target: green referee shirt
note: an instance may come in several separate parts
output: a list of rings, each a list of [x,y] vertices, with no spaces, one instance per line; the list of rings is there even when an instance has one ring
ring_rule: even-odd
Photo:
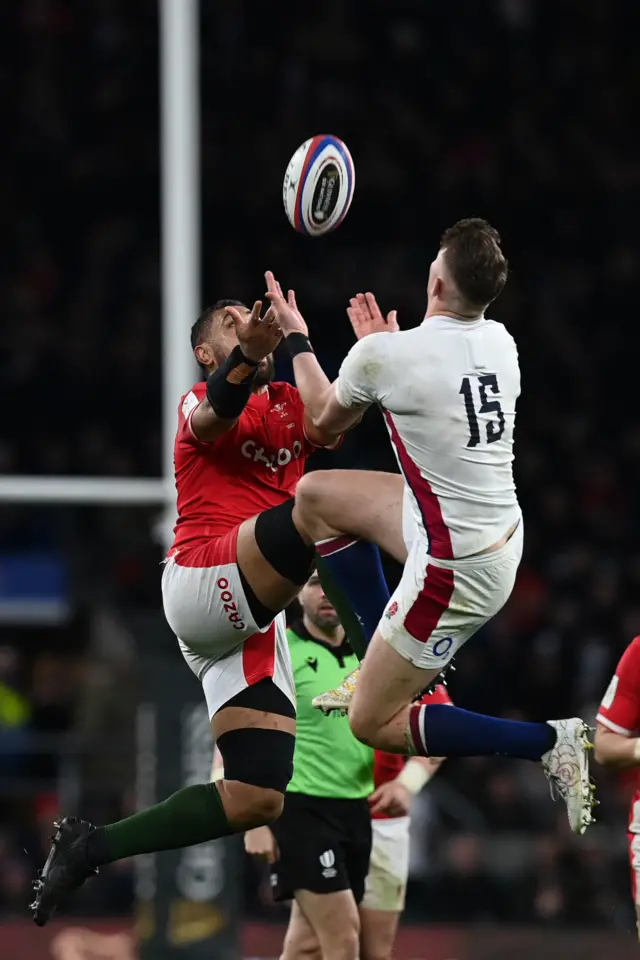
[[[327,717],[312,707],[312,698],[339,685],[345,677],[357,667],[358,661],[346,640],[338,648],[313,638],[300,619],[287,632],[297,698],[297,724],[293,777],[286,791],[320,797],[343,799],[359,799],[368,797],[374,791],[373,774],[373,750],[357,741],[351,732],[347,718],[334,714]]]

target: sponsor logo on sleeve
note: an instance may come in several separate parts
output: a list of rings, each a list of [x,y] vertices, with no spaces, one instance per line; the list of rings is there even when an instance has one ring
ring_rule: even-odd
[[[618,676],[614,675],[611,680],[602,700],[602,707],[606,709],[610,708],[614,701],[618,685]]]
[[[182,403],[182,413],[185,419],[187,419],[190,413],[198,406],[200,402],[194,392],[190,391],[185,397]]]

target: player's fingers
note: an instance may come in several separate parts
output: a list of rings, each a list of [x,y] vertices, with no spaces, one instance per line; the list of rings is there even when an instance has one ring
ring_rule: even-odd
[[[226,312],[233,318],[234,324],[236,328],[245,326],[247,322],[244,316],[239,312],[238,308],[232,306],[226,307]]]
[[[259,300],[254,303],[249,319],[249,324],[256,325],[260,323],[260,316],[262,308],[262,302],[263,301]]]
[[[278,292],[279,285],[274,276],[273,271],[266,271],[264,275],[267,284],[267,288],[269,293],[277,294]]]
[[[277,320],[275,308],[271,303],[262,319],[262,323],[266,325],[271,325]]]
[[[354,332],[358,339],[363,330],[363,324],[361,316],[357,309],[350,307],[347,310],[347,314],[351,323]]]
[[[390,329],[395,330],[399,330],[399,325],[397,319],[397,311],[392,309],[387,316],[387,324]]]
[[[299,312],[297,306],[295,291],[291,288],[288,292],[287,301],[290,307],[297,312]]]
[[[357,302],[358,308],[362,313],[363,319],[370,323],[374,318],[370,309],[365,295],[360,292],[357,296]]]
[[[369,318],[369,314],[365,298],[363,294],[359,293],[350,301],[352,309],[356,312],[360,323],[365,323]]]
[[[375,297],[372,293],[368,292],[365,295],[365,300],[369,311],[373,319],[383,321],[383,317]]]

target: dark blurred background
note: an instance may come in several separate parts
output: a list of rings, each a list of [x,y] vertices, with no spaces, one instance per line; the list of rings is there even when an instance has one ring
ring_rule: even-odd
[[[397,308],[402,326],[413,326],[424,316],[426,276],[442,230],[463,215],[483,215],[499,228],[512,269],[510,283],[491,314],[506,324],[519,344],[523,385],[516,438],[516,476],[526,524],[525,553],[514,595],[504,612],[460,655],[451,694],[465,708],[532,719],[579,714],[591,720],[617,658],[640,627],[640,549],[637,536],[640,439],[633,344],[640,254],[637,241],[640,171],[634,136],[640,111],[639,7],[635,0],[482,0],[326,0],[322,3],[257,0],[201,0],[203,304],[224,296],[252,300],[262,295],[267,267],[295,289],[321,360],[332,376],[353,340],[343,308],[355,291],[373,289],[384,309]],[[154,0],[9,0],[0,4],[1,232],[5,242],[0,260],[0,473],[155,477],[161,470],[158,22]],[[160,609],[157,509],[21,506],[0,503],[0,913],[22,913],[53,813],[71,800],[96,819],[128,811],[132,805],[136,656],[127,618],[141,609]],[[629,784],[613,775],[599,776],[598,824],[578,842],[569,835],[564,810],[548,802],[546,782],[532,765],[477,760],[450,762],[416,806],[409,912],[417,920],[510,922],[631,929],[635,920],[628,887],[625,823]],[[352,211],[335,235],[311,241],[292,232],[281,208],[281,182],[288,159],[300,142],[319,131],[337,134],[349,145],[357,173]],[[395,469],[381,419],[372,411],[337,456],[313,464]],[[127,914],[133,901],[130,863],[108,869],[73,905],[85,913]],[[280,919],[258,869],[248,866],[246,915]]]

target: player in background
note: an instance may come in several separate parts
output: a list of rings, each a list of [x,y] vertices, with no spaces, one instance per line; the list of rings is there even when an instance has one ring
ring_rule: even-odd
[[[292,521],[293,495],[308,456],[317,445],[332,445],[340,438],[313,426],[296,389],[286,383],[273,383],[273,352],[282,335],[271,309],[261,318],[261,301],[250,310],[238,301],[226,300],[207,308],[191,329],[194,354],[206,376],[180,400],[175,450],[178,517],[174,542],[163,569],[162,590],[165,614],[187,662],[203,683],[214,738],[225,761],[226,780],[186,787],[159,804],[103,828],[69,817],[57,823],[52,849],[34,887],[33,919],[41,926],[49,920],[60,898],[80,885],[103,864],[140,854],[184,847],[245,830],[274,820],[281,813],[285,790],[293,771],[295,700],[283,610],[295,598],[314,565],[314,541],[302,537]]]
[[[443,762],[442,758],[407,757],[375,750],[374,755],[374,793],[370,799],[372,822],[372,849],[364,896],[360,911],[362,927],[362,960],[391,960],[400,917],[404,909],[410,862],[410,813],[413,799],[431,779]],[[445,686],[439,683],[423,701],[435,705],[450,705],[451,701]]]
[[[640,637],[635,637],[622,656],[601,703],[597,716],[595,740],[595,758],[600,764],[617,769],[636,768],[636,788],[632,798],[629,816],[628,837],[632,890],[637,920],[638,935],[640,939],[640,769],[640,689]]]
[[[335,611],[326,596],[315,573],[299,594],[303,617],[291,625],[288,634],[298,706],[298,724],[293,777],[287,789],[283,814],[271,827],[264,826],[248,832],[245,837],[246,851],[271,863],[273,889],[276,901],[293,900],[292,910],[283,948],[283,960],[318,957],[327,960],[388,960],[391,956],[399,915],[403,907],[409,860],[409,811],[412,795],[418,792],[436,771],[441,761],[415,757],[406,764],[402,756],[376,753],[353,738],[346,717],[323,718],[312,706],[312,698],[327,683],[344,677],[357,663]],[[448,702],[446,691],[442,687],[432,696],[435,702]]]
[[[349,315],[358,340],[344,361],[337,380],[323,392],[306,327],[290,291],[287,301],[273,275],[267,273],[268,295],[287,340],[295,342],[294,371],[299,391],[315,427],[335,434],[351,428],[374,403],[382,411],[403,477],[367,471],[321,471],[305,476],[297,487],[294,523],[318,546],[320,575],[354,645],[359,633],[343,612],[345,595],[363,627],[361,634],[369,644],[358,684],[353,677],[317,701],[322,710],[347,710],[356,737],[382,750],[440,756],[503,754],[542,762],[545,773],[567,804],[571,829],[582,833],[591,821],[592,794],[588,771],[588,727],[578,718],[530,725],[472,714],[457,708],[412,703],[413,698],[432,683],[462,645],[499,611],[511,594],[522,552],[523,526],[512,473],[515,408],[521,387],[516,343],[502,324],[485,318],[485,311],[506,284],[507,265],[497,232],[485,221],[469,218],[446,230],[429,273],[426,317],[417,328],[400,332],[394,311],[385,320],[371,294],[352,299]],[[374,543],[405,565],[401,583],[390,598]]]

